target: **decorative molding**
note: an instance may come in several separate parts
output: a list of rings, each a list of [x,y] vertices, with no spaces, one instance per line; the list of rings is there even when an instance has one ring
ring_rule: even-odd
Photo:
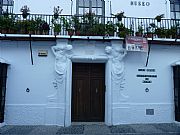
[[[8,61],[0,57],[0,63],[10,64]]]

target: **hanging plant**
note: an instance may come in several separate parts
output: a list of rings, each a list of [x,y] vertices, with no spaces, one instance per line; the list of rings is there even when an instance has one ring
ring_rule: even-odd
[[[161,19],[164,18],[164,14],[159,14],[161,15],[158,15],[154,18],[158,21],[156,22],[161,22]]]
[[[122,21],[122,18],[125,17],[124,12],[122,10],[121,12],[116,14],[111,14],[119,20],[117,21]]]
[[[28,8],[26,4],[25,6],[23,6],[20,10],[22,13],[22,15],[24,19],[28,17],[27,16],[31,13],[29,13],[30,11],[29,6]]]
[[[53,10],[54,14],[54,19],[57,19],[58,17],[61,13],[63,9],[59,9],[61,8],[58,6],[56,7],[54,7],[54,12]]]

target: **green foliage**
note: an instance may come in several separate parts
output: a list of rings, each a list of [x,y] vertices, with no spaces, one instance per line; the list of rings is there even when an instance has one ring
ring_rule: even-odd
[[[116,31],[116,27],[115,23],[114,25],[112,21],[108,21],[106,25],[106,34],[110,35],[114,35],[114,32]]]
[[[54,24],[54,32],[58,32],[57,33],[61,32],[61,24]]]
[[[128,35],[131,35],[134,31],[131,29],[126,28],[123,23],[118,23],[116,24],[118,28],[119,33],[118,31],[118,36],[122,38],[125,38],[127,34]]]
[[[3,15],[1,16],[0,17],[0,30],[6,33],[15,33],[11,30],[14,30],[15,24],[15,17],[12,15],[4,15],[6,16]]]

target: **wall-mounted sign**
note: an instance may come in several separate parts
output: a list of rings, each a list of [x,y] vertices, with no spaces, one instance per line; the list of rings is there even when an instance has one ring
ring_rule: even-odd
[[[38,52],[38,56],[43,57],[47,57],[48,55],[48,50],[39,50]]]
[[[130,4],[132,6],[150,6],[151,5],[150,2],[140,1],[131,1]]]
[[[129,51],[136,51],[147,52],[148,50],[148,42],[146,38],[140,37],[131,36],[127,36],[126,39],[126,50]]]
[[[136,77],[144,79],[142,81],[142,83],[147,83],[145,84],[149,83],[152,83],[152,79],[155,78],[157,78],[157,74],[156,76],[155,71],[157,70],[153,69],[138,69],[139,73],[139,74],[136,75]]]

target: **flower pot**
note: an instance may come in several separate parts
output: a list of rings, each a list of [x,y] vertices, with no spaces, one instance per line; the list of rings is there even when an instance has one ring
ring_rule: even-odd
[[[80,31],[76,31],[75,34],[76,36],[80,36],[81,35]]]
[[[8,30],[4,29],[3,28],[1,32],[3,33],[1,34],[7,34],[8,32]]]
[[[74,35],[74,30],[68,30],[68,35],[70,36]]]
[[[31,31],[33,30],[29,31],[29,34],[35,34],[35,31]]]
[[[55,19],[57,19],[59,15],[55,13],[54,16]]]
[[[147,38],[152,38],[153,36],[153,34],[151,33],[147,33]]]
[[[42,35],[42,31],[40,30],[36,30],[35,33],[37,35]]]
[[[10,34],[14,34],[15,32],[15,30],[9,29],[8,32]]]
[[[23,13],[22,15],[23,19],[26,19],[29,14],[27,13]]]
[[[135,35],[139,37],[142,37],[143,34],[139,32],[136,32]]]
[[[117,16],[118,21],[122,21],[122,17],[121,16]]]
[[[159,18],[158,17],[157,22],[161,22],[161,19]]]
[[[47,30],[43,30],[42,34],[44,35],[48,35],[49,33],[49,31]]]
[[[59,35],[60,32],[58,32],[54,31],[54,35]]]

